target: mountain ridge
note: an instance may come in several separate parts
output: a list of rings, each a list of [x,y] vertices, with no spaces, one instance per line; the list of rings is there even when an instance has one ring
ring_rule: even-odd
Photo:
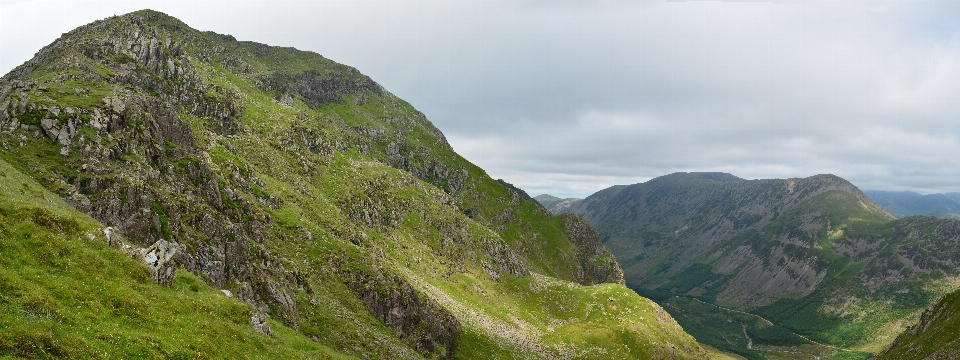
[[[194,30],[166,14],[145,10],[82,25],[40,50],[34,58],[0,78],[0,157],[130,243],[143,248],[166,242],[180,249],[169,261],[311,340],[347,355],[379,358],[566,357],[604,358],[612,348],[639,357],[705,358],[705,352],[658,306],[623,287],[619,268],[590,227],[574,216],[555,217],[517,188],[493,179],[454,152],[441,132],[421,113],[356,70],[313,53],[236,40],[232,36]],[[8,334],[22,349],[36,345],[30,339]],[[618,335],[598,341],[600,333]]]
[[[865,191],[866,194],[893,213],[897,218],[917,215],[934,216],[940,218],[951,219],[960,219],[960,193],[930,194],[926,195],[922,195],[918,193],[906,191]]]
[[[653,179],[645,183],[599,191],[565,211],[579,215],[592,224],[605,236],[607,246],[620,246],[615,234],[642,230],[645,224],[632,222],[630,216],[637,220],[637,211],[651,204],[657,205],[649,211],[659,227],[665,225],[663,221],[673,222],[667,225],[681,230],[686,222],[700,220],[709,222],[700,226],[708,229],[693,239],[695,246],[683,245],[690,249],[684,258],[708,256],[707,252],[718,244],[748,229],[758,229],[768,225],[783,212],[802,202],[828,191],[839,190],[850,193],[874,212],[883,220],[891,220],[895,218],[844,179],[831,175],[817,175],[802,179],[744,180],[729,174],[715,173],[676,173]],[[634,247],[632,253],[620,247],[621,265],[628,269],[632,264],[626,259],[638,256]],[[766,193],[753,193],[749,188],[742,190],[739,185],[765,189]],[[597,210],[600,199],[612,201],[612,205]],[[649,272],[655,264],[643,266],[643,272]],[[666,197],[671,190],[683,195]],[[635,198],[646,198],[644,202],[636,202]],[[685,209],[687,213],[675,213],[679,209]],[[729,213],[730,209],[736,209],[734,214]],[[666,215],[657,215],[665,212],[673,212]],[[709,204],[718,204],[711,209]],[[668,270],[665,275],[674,274]],[[664,204],[660,200],[671,201]]]

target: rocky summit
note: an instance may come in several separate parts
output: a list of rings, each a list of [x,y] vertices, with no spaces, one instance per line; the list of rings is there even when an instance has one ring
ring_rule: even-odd
[[[958,221],[919,216],[898,219],[846,180],[829,174],[790,179],[746,180],[726,173],[675,173],[630,186],[615,186],[596,193],[562,211],[581,216],[598,230],[603,241],[622,266],[627,285],[664,305],[685,328],[705,344],[753,359],[792,353],[824,357],[866,358],[884,349],[938,297],[955,288],[960,260],[960,225]]]
[[[237,358],[658,358],[706,358],[706,351],[659,306],[623,286],[623,273],[595,230],[575,215],[554,216],[510,183],[495,180],[456,153],[424,115],[358,71],[314,53],[235,40],[232,36],[198,31],[165,14],[146,10],[93,22],[65,34],[0,79],[0,323],[0,356],[71,358]]]

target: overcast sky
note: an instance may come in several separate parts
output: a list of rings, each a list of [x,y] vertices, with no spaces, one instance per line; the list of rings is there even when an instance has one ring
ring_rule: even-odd
[[[923,193],[960,191],[960,1],[516,1],[78,1],[0,0],[0,72],[6,73],[65,32],[98,19],[148,7],[175,16],[194,28],[234,35],[237,39],[308,50],[354,67],[418,108],[447,136],[456,151],[497,178],[502,178],[534,194],[547,193],[563,197],[583,197],[611,185],[636,183],[677,171],[724,171],[747,179],[801,177],[828,172],[846,178],[862,189],[917,191]]]

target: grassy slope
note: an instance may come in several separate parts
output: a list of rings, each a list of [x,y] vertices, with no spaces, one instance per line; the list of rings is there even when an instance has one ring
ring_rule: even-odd
[[[876,359],[955,359],[959,357],[960,347],[960,315],[960,291],[956,291],[945,296],[926,310],[922,316],[920,322],[909,329],[897,338],[895,342],[887,349],[876,357]]]
[[[263,262],[278,284],[296,276],[300,290],[289,293],[296,305],[294,313],[273,313],[306,336],[339,351],[383,357],[398,353],[416,356],[407,343],[372,315],[349,288],[343,274],[396,274],[452,312],[465,327],[456,352],[460,358],[492,357],[511,358],[575,353],[586,358],[618,357],[624,351],[637,358],[664,356],[674,347],[681,357],[702,356],[702,350],[659,307],[619,285],[580,286],[563,280],[574,276],[567,262],[575,249],[562,233],[563,223],[527,201],[511,201],[511,193],[438,140],[439,132],[407,103],[388,94],[379,97],[368,93],[346,99],[345,103],[311,107],[298,98],[286,105],[219,63],[234,54],[262,74],[310,70],[339,71],[344,67],[311,53],[232,41],[222,41],[219,35],[186,29],[188,34],[204,41],[183,49],[187,52],[224,45],[223,57],[206,60],[189,58],[204,83],[216,86],[204,96],[229,99],[243,105],[242,132],[228,136],[218,135],[211,121],[185,113],[179,115],[187,124],[198,147],[205,148],[222,189],[251,187],[226,204],[247,218],[271,220],[256,251],[270,255]],[[25,137],[24,146],[0,155],[22,170],[35,166],[37,178],[62,178],[72,184],[85,175],[78,169],[84,160],[76,152],[64,158],[58,154],[60,148],[42,136]],[[452,179],[433,174],[424,181],[392,166],[384,148],[398,138],[420,155],[451,170],[463,169],[467,184],[452,197],[440,189],[450,189]],[[525,250],[525,263],[539,276],[519,278],[506,275],[494,280],[485,268],[492,261],[473,250],[499,244]],[[69,104],[89,109],[103,105],[99,97],[122,90],[93,81],[84,85],[100,90],[78,100],[55,91],[31,92],[33,98],[51,104]],[[219,329],[249,329],[248,309],[230,301],[231,306],[213,303],[201,309],[245,322],[215,327]],[[195,286],[201,299],[223,299],[188,273],[181,273],[173,290],[133,283],[171,293]],[[167,208],[194,209],[190,196],[162,183],[155,185]],[[151,165],[137,150],[128,152],[113,169],[119,176]],[[193,229],[185,227],[163,233],[190,246],[202,246],[203,237]],[[148,11],[133,14],[154,20],[156,26],[181,27],[179,22]],[[177,173],[203,158],[187,154],[163,172]],[[13,343],[21,347],[43,347],[45,339],[17,338]],[[39,67],[29,77],[42,84],[51,76]],[[412,171],[428,172],[427,162],[411,158]],[[205,336],[208,329],[189,328],[185,333],[204,334],[197,342],[217,343]],[[203,323],[204,314],[185,314],[186,325]],[[398,137],[360,135],[358,129],[370,129]],[[66,197],[64,183],[51,182],[45,185]],[[46,338],[56,342],[68,341],[69,334],[52,333]],[[178,347],[161,341],[152,349],[171,352]],[[304,138],[320,139],[319,151],[311,151]],[[254,340],[246,347],[238,347],[238,353],[256,353]],[[123,352],[122,346],[108,342],[106,352]],[[369,224],[361,214],[380,216],[379,223]],[[201,207],[184,218],[198,217],[210,209]],[[78,326],[97,324],[97,319],[78,319]],[[229,282],[225,288],[240,292],[242,284]],[[109,143],[95,132],[86,137]],[[459,244],[450,243],[452,234],[458,234]],[[257,180],[242,185],[238,177]],[[91,292],[94,301],[100,300],[96,292]],[[127,282],[119,277],[117,287]],[[445,354],[441,348],[433,356]]]
[[[249,321],[253,309],[248,305],[229,298],[188,272],[179,271],[171,287],[157,286],[150,281],[146,268],[106,244],[101,224],[70,207],[31,178],[22,174],[4,161],[0,161],[0,329],[0,355],[46,358],[197,358],[335,358],[342,356],[275,321],[269,321],[275,336],[265,336],[253,331]]]
[[[224,148],[216,149],[226,158],[232,158],[234,165],[242,166],[260,174],[269,174],[285,186],[311,179],[311,173],[320,172],[331,159],[326,156],[311,156],[304,148],[292,149],[303,153],[293,154],[280,143],[300,133],[317,134],[327,142],[337,141],[363,144],[365,152],[350,155],[362,163],[372,160],[386,164],[391,162],[384,149],[392,142],[402,142],[407,147],[422,152],[418,159],[412,159],[414,169],[425,171],[430,162],[436,162],[451,170],[462,169],[469,180],[464,189],[453,194],[458,209],[473,211],[473,219],[492,229],[509,245],[530,251],[526,261],[536,272],[567,279],[573,277],[566,260],[576,251],[563,233],[563,222],[541,212],[533,202],[509,203],[510,192],[488,176],[486,172],[458,155],[446,144],[438,141],[439,131],[407,102],[388,93],[381,97],[366,95],[356,98],[348,98],[346,104],[331,104],[316,109],[297,99],[289,106],[278,105],[273,96],[255,87],[251,80],[240,77],[214,62],[210,64],[195,60],[193,64],[207,81],[231,92],[240,98],[245,107],[242,125],[252,133],[241,135],[241,141],[230,141],[238,156],[227,155]],[[273,47],[266,53],[254,51],[260,44],[240,42],[226,42],[227,53],[248,54],[242,58],[265,75],[342,66],[313,53]],[[353,131],[362,128],[372,128],[388,134],[399,134],[396,138],[357,135]],[[322,189],[329,191],[342,191],[347,182],[333,178]],[[448,180],[430,174],[426,180],[431,185],[446,190]],[[202,143],[209,125],[195,122],[194,132]],[[494,219],[509,210],[516,218],[501,224]],[[413,119],[413,127],[409,122],[385,123],[383,119]],[[303,122],[304,117],[308,119],[320,119],[329,123]],[[319,169],[308,172],[301,170],[304,164]]]
[[[533,203],[522,203],[514,214],[521,220],[508,223],[498,234],[462,215],[433,205],[434,198],[446,195],[398,170],[369,160],[368,156],[354,152],[335,155],[329,163],[322,165],[320,178],[300,177],[298,160],[276,161],[290,158],[289,154],[266,148],[254,141],[233,143],[245,166],[276,175],[264,190],[286,201],[286,206],[274,214],[286,228],[308,227],[317,239],[330,229],[350,228],[337,207],[360,196],[388,204],[406,204],[407,214],[397,228],[385,234],[366,230],[376,248],[387,251],[385,260],[399,272],[407,274],[416,283],[428,283],[442,292],[438,297],[451,299],[443,304],[452,309],[466,307],[479,314],[480,321],[470,315],[455,311],[466,324],[467,335],[457,353],[462,359],[499,353],[505,358],[534,354],[578,352],[585,357],[607,357],[609,349],[629,346],[628,354],[640,357],[654,353],[663,341],[673,342],[696,353],[695,345],[655,317],[644,317],[630,310],[606,314],[571,310],[587,306],[608,293],[613,293],[631,309],[651,309],[652,304],[618,285],[607,285],[603,288],[577,286],[546,286],[533,294],[528,290],[538,282],[531,278],[507,278],[500,282],[494,281],[472,262],[450,264],[441,244],[445,237],[431,228],[438,223],[457,224],[477,238],[501,238],[509,244],[532,238],[538,239],[539,256],[531,256],[527,262],[535,271],[559,277],[570,277],[568,267],[556,253],[572,253],[572,249],[562,232],[562,222],[540,213]],[[296,122],[296,114],[305,112],[316,118],[340,117],[350,125],[380,126],[358,115],[354,106],[331,106],[317,110],[296,103],[293,110],[280,107],[240,78],[226,74],[222,87],[239,89],[249,102],[243,123],[247,128],[261,130],[267,139],[275,129],[284,129]],[[412,143],[429,147],[447,161],[448,166],[467,168],[484,198],[508,199],[510,194],[476,167],[458,156],[451,156],[438,149],[430,134],[416,131],[412,135]],[[379,118],[416,114],[405,102],[388,103],[375,98],[359,108]],[[499,203],[462,196],[456,200],[461,208],[476,208],[481,216],[492,217],[505,210]],[[298,251],[320,257],[331,249],[309,249],[314,244],[299,244],[296,251],[278,245],[275,251],[294,259],[309,261],[313,256],[298,257]],[[494,333],[503,328],[521,328],[522,336],[508,332],[507,338],[526,337],[538,346],[525,348]],[[316,198],[310,199],[297,192],[288,184],[303,181]],[[371,192],[371,184],[392,184],[382,192]],[[337,244],[335,236],[328,236],[327,242]],[[383,110],[401,108],[402,114]],[[573,350],[565,344],[576,344],[580,350]],[[572,323],[554,330],[557,323]],[[211,72],[210,80],[218,78]],[[666,338],[655,334],[670,334]]]

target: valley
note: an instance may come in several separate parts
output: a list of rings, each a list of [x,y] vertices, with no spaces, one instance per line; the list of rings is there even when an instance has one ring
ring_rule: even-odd
[[[723,173],[676,173],[631,186],[615,186],[587,197],[562,211],[580,215],[598,229],[608,247],[623,267],[627,286],[663,305],[687,331],[709,346],[750,358],[772,358],[793,352],[828,358],[864,359],[884,349],[935,300],[956,288],[960,238],[960,222],[929,217],[909,217],[898,219],[847,181],[828,174],[799,179],[745,180]]]
[[[670,173],[639,184],[612,186],[582,199],[534,196],[461,157],[426,115],[358,70],[312,52],[257,43],[194,28],[162,12],[143,10],[98,20],[65,33],[0,79],[0,338],[0,358],[611,359],[852,359],[955,358],[960,351],[960,220],[957,194],[866,192],[839,176],[824,174],[801,178],[750,180],[719,172]]]

